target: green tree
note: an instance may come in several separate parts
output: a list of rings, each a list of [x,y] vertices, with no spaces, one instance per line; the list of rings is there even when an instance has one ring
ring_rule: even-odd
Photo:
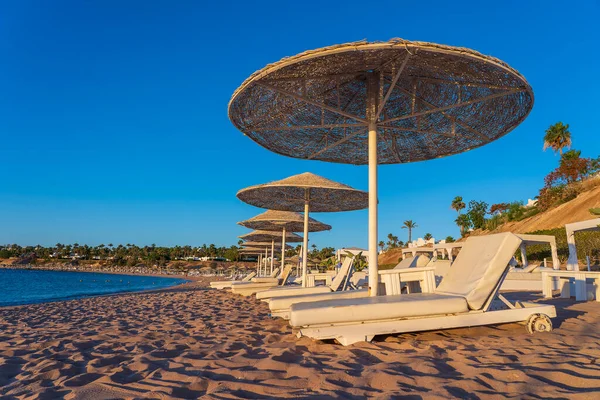
[[[466,214],[469,218],[474,229],[484,229],[486,220],[485,216],[487,213],[488,208],[488,204],[483,201],[479,201],[471,200],[469,203],[469,208]]]
[[[432,239],[434,237],[430,234],[432,233],[426,233],[423,238],[423,239],[427,241],[428,240]]]
[[[464,209],[466,206],[464,202],[463,203],[463,199],[461,196],[457,196],[452,200],[451,207],[451,208],[455,210],[456,212],[460,214],[460,211]]]
[[[445,242],[447,243],[451,243],[455,242],[455,240],[452,236],[448,236],[445,238]]]
[[[465,235],[469,230],[472,226],[472,222],[467,214],[461,214],[456,218],[455,222],[459,227],[460,228],[461,236],[465,237]]]
[[[567,123],[566,125],[561,122],[557,122],[546,130],[544,138],[544,144],[543,149],[551,148],[555,152],[559,152],[562,156],[564,148],[570,148],[571,144],[571,134],[569,130],[569,126]]]
[[[413,221],[411,220],[406,220],[403,225],[402,228],[403,229],[408,229],[408,243],[412,242],[412,229],[413,229],[419,226]]]
[[[382,251],[383,253],[383,251],[385,247],[385,242],[383,241],[379,241],[378,245],[379,245],[381,253]]]

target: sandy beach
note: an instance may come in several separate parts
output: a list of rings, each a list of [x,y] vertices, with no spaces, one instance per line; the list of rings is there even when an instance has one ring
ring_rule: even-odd
[[[269,318],[266,304],[256,300],[206,288],[206,278],[177,287],[151,292],[125,294],[0,309],[0,396],[8,398],[69,398],[88,399],[133,398],[277,398],[339,397],[412,398],[598,398],[600,394],[600,303],[554,299],[558,314],[553,333],[531,335],[519,324],[383,337],[377,337],[371,344],[363,343],[347,347],[295,337],[286,321]],[[507,297],[536,298],[540,296],[513,293]]]

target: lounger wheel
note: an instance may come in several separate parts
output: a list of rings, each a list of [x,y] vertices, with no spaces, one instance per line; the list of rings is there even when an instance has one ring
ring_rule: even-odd
[[[547,315],[541,314],[533,314],[529,319],[527,323],[527,330],[531,335],[535,332],[550,332],[553,328],[551,319]]]

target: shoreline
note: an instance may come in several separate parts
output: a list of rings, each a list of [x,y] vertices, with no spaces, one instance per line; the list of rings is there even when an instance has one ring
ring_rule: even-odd
[[[10,264],[0,264],[0,270],[6,269],[9,270],[22,270],[45,271],[68,272],[98,273],[137,276],[143,276],[179,279],[196,280],[204,278],[215,278],[215,280],[224,279],[222,278],[228,279],[231,277],[224,275],[215,275],[195,274],[191,275],[182,273],[162,273],[159,271],[146,271],[138,272],[134,270],[124,271],[115,271],[114,268],[139,268],[137,267],[104,267],[92,267],[70,266],[65,264],[59,265],[61,266],[56,265]]]
[[[24,268],[0,268],[3,270],[11,270],[48,272],[83,273],[99,274],[156,278],[169,280],[183,280],[183,282],[177,283],[172,283],[166,286],[155,288],[149,288],[134,290],[122,290],[106,293],[91,293],[53,298],[16,304],[0,304],[0,309],[52,303],[78,300],[111,296],[115,296],[139,293],[147,293],[171,289],[184,286],[198,281],[198,279],[189,279],[195,277],[177,277],[170,275],[148,274],[127,274],[115,272],[93,271],[63,270],[36,269]]]

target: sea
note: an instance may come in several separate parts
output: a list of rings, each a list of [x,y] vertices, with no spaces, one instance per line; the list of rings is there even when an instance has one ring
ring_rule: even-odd
[[[179,278],[113,274],[69,271],[49,271],[14,269],[0,269],[0,306],[8,306],[39,303],[88,297],[125,292],[131,292],[170,287],[187,282],[187,280]]]

